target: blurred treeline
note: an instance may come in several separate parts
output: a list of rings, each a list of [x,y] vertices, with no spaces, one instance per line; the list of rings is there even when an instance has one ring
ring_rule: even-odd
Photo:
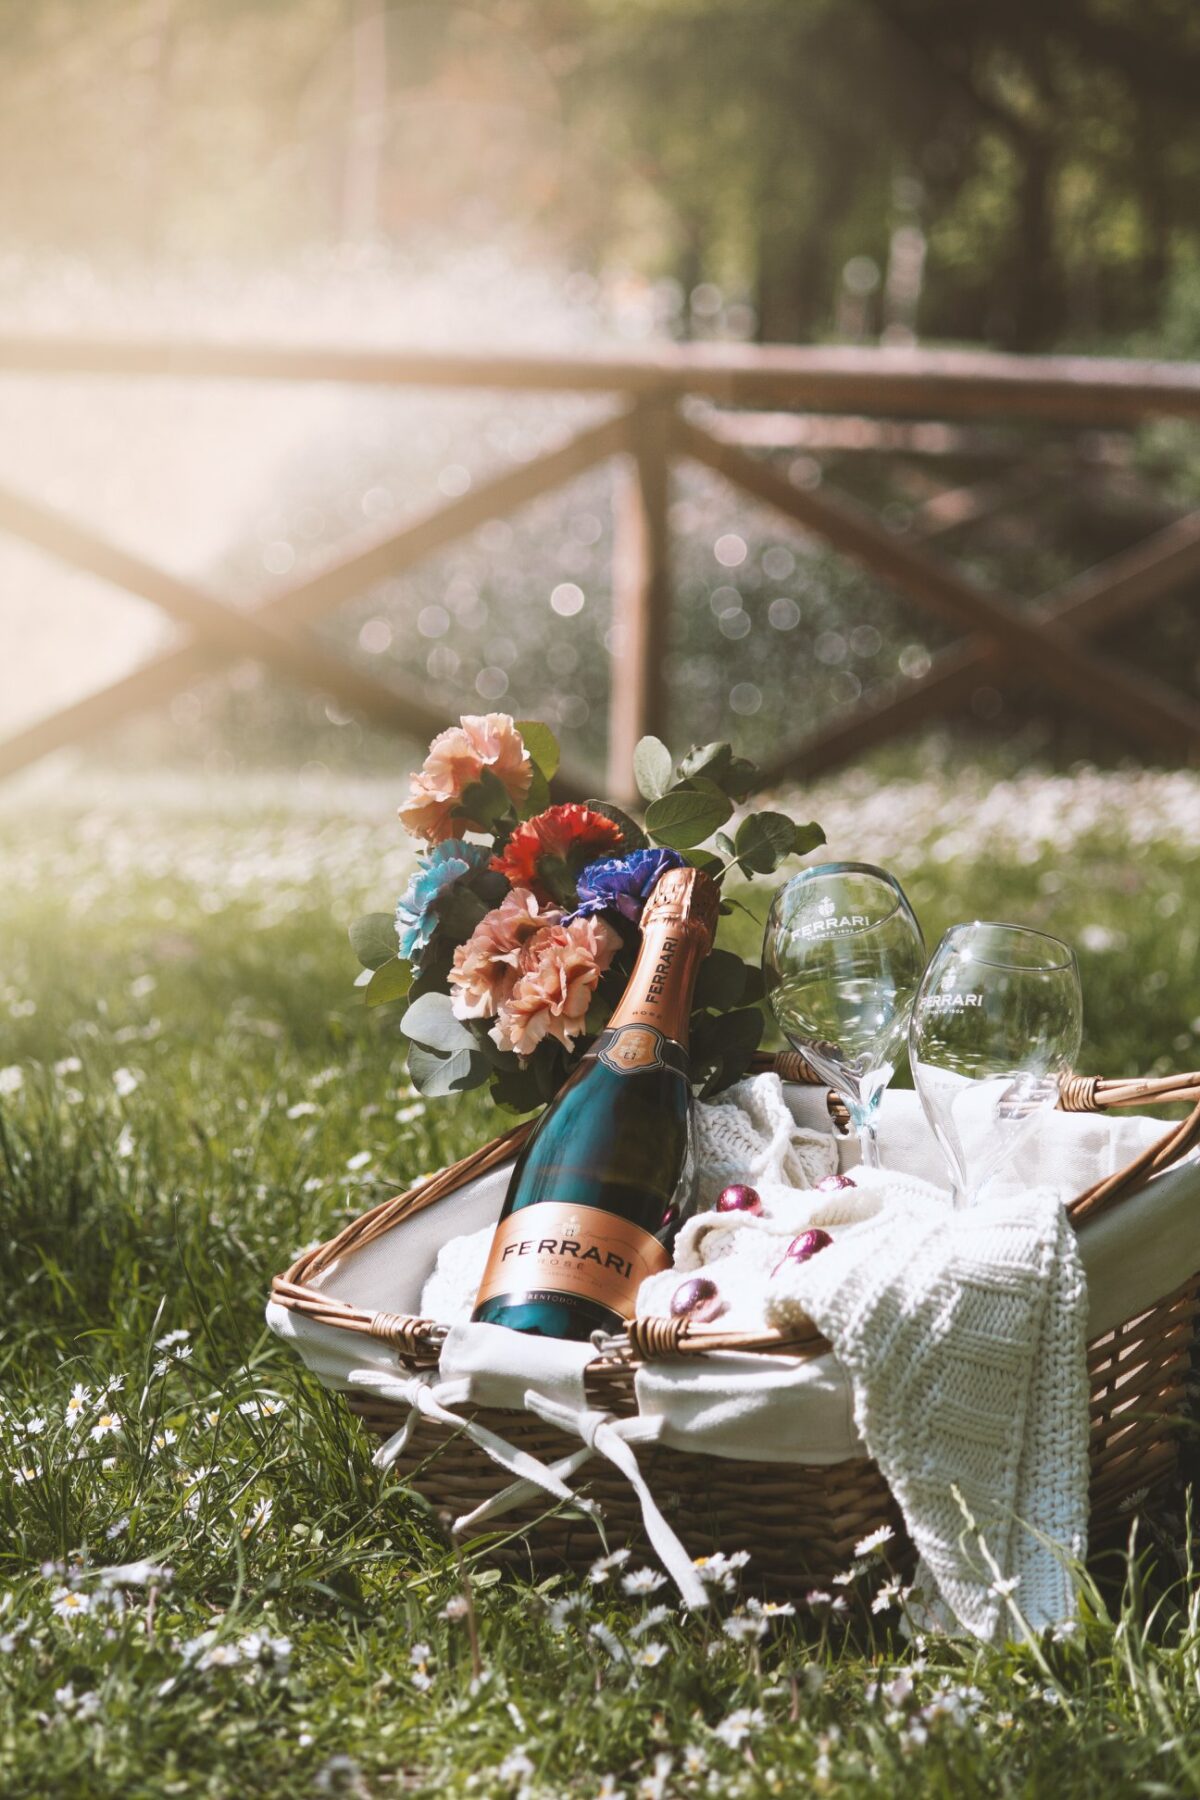
[[[0,253],[74,255],[101,262],[269,261],[298,247],[375,238],[396,245],[520,233],[576,267],[618,269],[668,283],[667,329],[798,341],[825,336],[978,340],[1013,349],[1193,346],[1182,293],[1198,256],[1200,9],[1181,0],[477,0],[35,0],[0,0]]]

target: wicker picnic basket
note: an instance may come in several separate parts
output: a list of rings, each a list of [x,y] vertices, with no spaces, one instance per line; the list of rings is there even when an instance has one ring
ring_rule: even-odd
[[[823,1466],[735,1461],[655,1446],[639,1450],[639,1461],[659,1507],[693,1556],[724,1548],[750,1551],[759,1579],[772,1588],[803,1590],[847,1567],[857,1541],[880,1526],[893,1528],[903,1557],[904,1537],[898,1510],[878,1467],[865,1457]],[[1179,1428],[1187,1396],[1200,1304],[1200,1266],[1171,1292],[1090,1344],[1090,1542],[1093,1555],[1127,1538],[1131,1513],[1145,1503],[1169,1506],[1181,1479]],[[383,1342],[411,1373],[435,1367],[446,1328],[429,1319],[357,1309],[310,1285],[336,1259],[373,1241],[513,1156],[532,1127],[528,1121],[352,1222],[329,1242],[306,1252],[271,1286],[278,1305],[326,1325]],[[621,1417],[637,1412],[633,1375],[645,1359],[702,1356],[722,1350],[814,1357],[831,1348],[814,1327],[749,1336],[673,1318],[632,1320],[624,1337],[612,1340],[587,1368],[586,1391],[593,1407]],[[1121,1204],[1200,1143],[1200,1073],[1143,1080],[1074,1077],[1064,1084],[1059,1108],[1078,1113],[1186,1102],[1192,1111],[1124,1169],[1077,1196],[1068,1209],[1075,1226]],[[506,1487],[511,1479],[459,1430],[422,1418],[395,1467],[429,1503],[457,1518]],[[506,1515],[493,1553],[528,1570],[588,1566],[598,1552],[594,1523],[568,1510],[548,1511],[544,1497]],[[600,1503],[610,1544],[635,1542],[643,1535],[637,1499],[618,1473],[600,1461],[581,1490]],[[573,1448],[565,1435],[529,1412],[477,1410],[473,1418],[549,1463]],[[365,1394],[349,1393],[347,1403],[373,1433],[389,1437],[403,1421],[405,1408]],[[818,1082],[801,1057],[789,1052],[755,1058],[757,1070],[774,1069],[786,1081]]]

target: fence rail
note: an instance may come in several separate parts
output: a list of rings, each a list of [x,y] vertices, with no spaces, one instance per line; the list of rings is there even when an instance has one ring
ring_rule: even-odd
[[[1030,458],[1005,476],[935,494],[912,532],[899,536],[848,496],[795,482],[758,449],[805,444],[814,450],[882,449],[936,457],[1024,421],[1122,430],[1156,416],[1200,420],[1200,365],[1070,357],[1024,358],[987,353],[833,348],[690,346],[619,355],[488,354],[92,339],[0,334],[0,374],[30,377],[228,379],[611,395],[613,409],[548,452],[481,482],[315,576],[271,594],[249,613],[142,560],[38,501],[0,488],[0,529],[69,565],[153,603],[193,635],[115,683],[0,741],[0,777],[152,705],[234,658],[252,657],[391,727],[424,738],[444,722],[417,690],[348,664],[307,631],[310,622],[484,525],[615,457],[624,471],[616,491],[613,613],[621,660],[610,698],[609,787],[629,794],[633,745],[645,731],[661,731],[666,704],[662,668],[672,596],[669,515],[670,471],[681,460],[705,466],[903,594],[917,608],[963,629],[964,636],[901,692],[854,704],[804,741],[780,748],[769,774],[815,773],[963,703],[981,680],[1032,679],[1127,740],[1178,760],[1193,760],[1200,749],[1200,704],[1095,649],[1088,638],[1200,577],[1200,510],[1178,519],[1149,539],[1028,604],[970,577],[930,544],[939,534],[1030,498],[1044,473]],[[568,768],[558,784],[563,796],[582,795],[586,780]]]

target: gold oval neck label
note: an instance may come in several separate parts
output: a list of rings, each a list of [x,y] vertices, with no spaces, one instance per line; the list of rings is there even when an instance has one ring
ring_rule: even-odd
[[[663,1046],[665,1041],[662,1033],[653,1027],[641,1025],[631,1025],[617,1028],[606,1034],[602,1046],[598,1051],[598,1059],[617,1074],[664,1066]]]

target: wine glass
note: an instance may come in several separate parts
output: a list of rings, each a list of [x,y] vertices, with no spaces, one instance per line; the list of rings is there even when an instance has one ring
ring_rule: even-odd
[[[791,1044],[843,1099],[858,1136],[863,1164],[878,1166],[875,1113],[903,1048],[911,1010],[925,960],[924,938],[900,883],[885,870],[861,863],[838,862],[811,867],[789,880],[775,895],[766,924],[763,957],[764,974],[773,1014]]]
[[[979,921],[954,926],[945,933],[925,973],[911,1017],[909,1062],[923,1108],[951,1169],[956,1206],[971,1204],[1003,1169],[1039,1114],[1057,1104],[1062,1077],[1072,1069],[1081,1042],[1082,1002],[1077,962],[1071,947],[1044,933],[1017,925]]]

